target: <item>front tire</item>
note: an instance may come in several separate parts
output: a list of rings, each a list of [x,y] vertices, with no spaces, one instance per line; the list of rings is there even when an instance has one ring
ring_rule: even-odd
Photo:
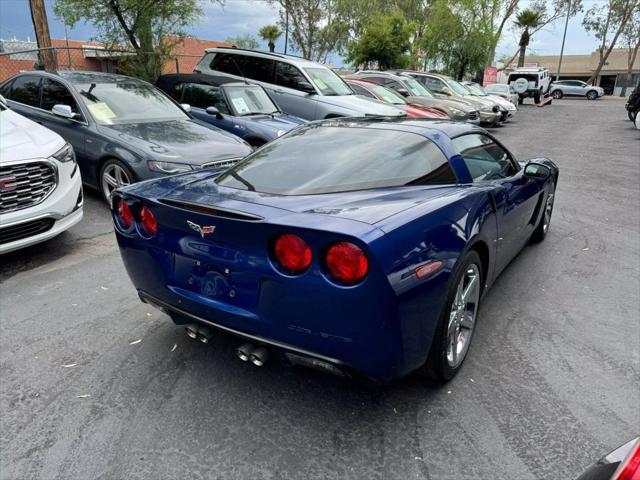
[[[461,368],[466,357],[477,321],[484,276],[480,257],[476,251],[470,250],[460,261],[453,274],[453,278],[448,291],[447,297],[431,347],[427,361],[423,367],[421,372],[429,378],[439,382],[445,382],[453,378]]]
[[[560,90],[557,90],[553,91],[552,95],[554,99],[561,99],[563,96],[563,92]]]
[[[130,184],[135,182],[135,177],[129,167],[119,160],[113,158],[105,161],[100,171],[99,178],[99,183],[100,191],[104,200],[108,203],[110,202],[112,192],[116,189]]]
[[[554,205],[555,195],[555,182],[552,181],[550,188],[550,192],[547,197],[545,204],[544,211],[541,219],[538,225],[534,231],[531,237],[531,242],[536,243],[543,241],[546,237],[549,228]]]
[[[594,90],[588,91],[586,96],[588,100],[596,100],[598,97],[598,93]]]

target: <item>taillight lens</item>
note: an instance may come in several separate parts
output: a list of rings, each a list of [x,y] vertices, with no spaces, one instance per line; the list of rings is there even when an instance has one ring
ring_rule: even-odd
[[[614,480],[640,480],[640,441],[637,441],[629,454],[618,467],[612,478]]]
[[[345,242],[341,242],[335,244],[328,249],[326,256],[326,265],[328,270],[332,277],[342,283],[349,284],[354,284],[360,281],[367,275],[369,266],[367,257],[363,251],[357,246],[351,243]]]
[[[117,205],[117,215],[121,224],[124,229],[129,229],[133,222],[133,216],[131,211],[127,203],[123,198],[119,198]]]
[[[145,233],[149,236],[154,236],[157,231],[157,223],[155,218],[149,207],[143,206],[140,211],[140,222]]]
[[[312,258],[312,251],[308,244],[299,236],[292,234],[284,234],[277,239],[274,246],[274,255],[281,266],[290,273],[302,273],[310,266]]]

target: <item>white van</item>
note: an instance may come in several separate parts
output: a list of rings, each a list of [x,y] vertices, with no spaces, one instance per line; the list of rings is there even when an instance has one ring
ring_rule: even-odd
[[[540,99],[546,95],[549,91],[551,79],[548,69],[540,67],[521,67],[513,71],[509,74],[507,83],[512,87],[519,96],[518,103],[522,105],[524,98],[533,97],[536,104],[540,103]]]

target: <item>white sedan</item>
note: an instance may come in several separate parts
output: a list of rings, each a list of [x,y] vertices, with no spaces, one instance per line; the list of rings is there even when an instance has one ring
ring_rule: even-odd
[[[4,99],[0,95],[0,254],[12,251],[47,240],[70,228],[82,219],[83,211],[83,202],[81,177],[72,147],[57,134],[46,128],[10,110]]]

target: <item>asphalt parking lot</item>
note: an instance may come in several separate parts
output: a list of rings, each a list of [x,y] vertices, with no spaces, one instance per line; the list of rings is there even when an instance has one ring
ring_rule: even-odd
[[[640,133],[628,122],[621,99],[596,100],[561,100],[545,108],[523,105],[515,121],[493,131],[520,160],[540,155],[554,159],[561,168],[554,216],[546,242],[526,248],[511,264],[485,298],[476,335],[463,370],[451,383],[437,387],[413,378],[379,389],[273,361],[260,369],[238,361],[233,351],[238,341],[223,336],[207,346],[190,339],[163,314],[139,302],[119,257],[107,207],[88,192],[83,223],[45,244],[0,257],[0,479],[95,479],[248,479],[572,479],[603,454],[640,433]]]

